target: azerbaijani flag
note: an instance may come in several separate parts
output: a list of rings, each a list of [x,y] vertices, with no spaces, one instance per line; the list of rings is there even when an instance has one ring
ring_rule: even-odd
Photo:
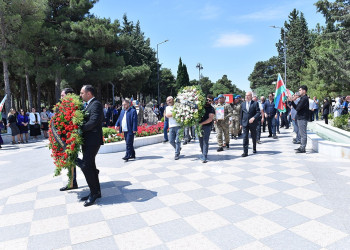
[[[5,101],[7,97],[7,96],[6,94],[0,104],[0,113],[2,111]]]
[[[286,108],[284,102],[286,99],[287,94],[287,90],[285,85],[280,74],[278,74],[278,77],[276,87],[274,102],[275,104],[275,108],[281,112],[286,112]]]

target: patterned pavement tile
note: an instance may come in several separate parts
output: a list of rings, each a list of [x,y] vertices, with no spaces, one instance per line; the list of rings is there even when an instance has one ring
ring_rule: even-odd
[[[102,197],[95,206],[86,207],[78,200],[89,193],[83,174],[77,169],[79,189],[63,192],[58,190],[68,182],[66,176],[52,178],[52,173],[41,168],[34,178],[19,176],[25,180],[22,184],[11,177],[4,185],[6,189],[0,192],[0,249],[204,249],[347,249],[350,244],[350,198],[349,185],[350,181],[349,160],[336,160],[331,165],[328,158],[310,151],[305,155],[295,155],[289,132],[283,130],[278,140],[269,140],[264,132],[262,138],[263,144],[258,145],[258,153],[242,159],[242,139],[230,143],[230,149],[223,152],[216,152],[215,133],[211,137],[208,163],[204,164],[199,161],[199,142],[191,143],[183,147],[180,160],[173,161],[174,149],[168,144],[159,144],[136,148],[137,160],[124,163],[121,159],[123,152],[97,156],[97,164],[100,171]],[[30,157],[35,153],[46,157],[46,165],[53,166],[48,151],[40,141],[38,147],[20,148],[23,155]],[[4,155],[11,166],[16,164],[16,156],[9,151],[4,151]]]

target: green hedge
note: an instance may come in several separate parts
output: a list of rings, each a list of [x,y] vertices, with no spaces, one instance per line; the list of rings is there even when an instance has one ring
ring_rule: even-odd
[[[350,116],[349,114],[345,115],[342,115],[338,117],[335,117],[333,120],[333,126],[335,127],[349,131],[350,131],[350,128],[348,124]]]

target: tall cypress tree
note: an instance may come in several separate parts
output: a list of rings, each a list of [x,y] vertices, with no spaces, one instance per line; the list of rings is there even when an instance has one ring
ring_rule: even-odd
[[[306,62],[309,57],[310,53],[310,41],[309,39],[310,33],[308,29],[306,20],[302,12],[300,12],[295,9],[288,16],[289,20],[284,23],[284,29],[286,37],[287,59],[287,87],[296,90],[300,84],[301,78],[301,69],[306,66]],[[284,63],[284,49],[283,39],[284,33],[281,29],[281,40],[276,44],[279,55],[279,59],[282,64]]]

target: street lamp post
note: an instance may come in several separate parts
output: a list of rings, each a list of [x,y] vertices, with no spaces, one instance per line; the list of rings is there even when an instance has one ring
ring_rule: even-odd
[[[284,78],[285,81],[284,81],[286,88],[287,86],[287,82],[286,78],[287,72],[286,67],[287,69],[287,62],[286,53],[287,49],[286,44],[286,38],[285,29],[283,27],[273,26],[275,25],[269,27],[275,28],[278,28],[282,29],[283,33],[283,37],[284,51],[284,62],[285,76],[284,74],[285,78],[284,76],[285,80]]]
[[[200,72],[203,68],[202,64],[200,63],[199,62],[196,66],[197,69],[198,67],[199,73],[199,85],[200,83],[200,79],[201,77]]]
[[[168,39],[162,42],[157,44],[157,75],[158,91],[158,95],[157,102],[159,106],[160,104],[160,90],[159,81],[160,83],[159,74],[159,66],[158,51],[158,47],[159,45],[169,41]]]

